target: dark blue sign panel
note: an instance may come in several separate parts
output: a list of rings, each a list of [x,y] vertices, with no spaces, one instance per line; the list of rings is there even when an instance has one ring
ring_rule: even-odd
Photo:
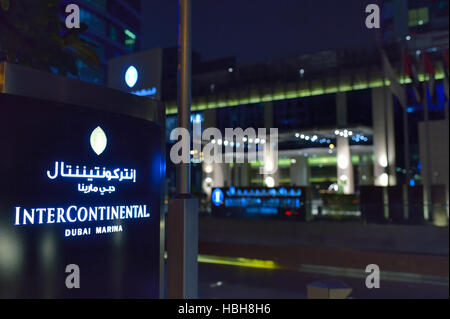
[[[144,120],[87,108],[21,97],[0,94],[0,297],[19,297],[42,298],[52,297],[159,298],[160,194],[163,169],[161,154],[161,129],[159,125]],[[73,288],[78,273],[69,264],[79,268],[79,288]]]
[[[306,188],[302,187],[277,187],[273,188],[255,187],[235,187],[231,186],[226,188],[216,188],[212,190],[211,198],[212,210],[212,216],[246,218],[268,218],[305,220],[306,214]]]

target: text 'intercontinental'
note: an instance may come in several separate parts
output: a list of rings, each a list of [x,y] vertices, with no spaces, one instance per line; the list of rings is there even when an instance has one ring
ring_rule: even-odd
[[[150,218],[150,213],[147,208],[147,205],[124,205],[112,206],[80,207],[73,205],[66,208],[29,208],[15,207],[15,225],[55,224],[76,223],[80,223],[100,221],[109,221],[131,219],[135,219]],[[76,229],[66,229],[65,233],[66,237],[72,236],[89,235],[91,234],[90,228],[80,228]],[[122,231],[122,225],[117,226],[97,227],[96,233],[106,233]]]

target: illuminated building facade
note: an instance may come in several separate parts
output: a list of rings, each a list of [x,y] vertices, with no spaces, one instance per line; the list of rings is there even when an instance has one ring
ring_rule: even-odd
[[[323,192],[336,191],[342,194],[358,196],[361,186],[422,185],[422,165],[419,154],[419,122],[423,120],[423,108],[414,101],[411,80],[403,75],[402,42],[385,40],[385,47],[389,60],[399,77],[399,83],[406,85],[410,151],[410,169],[407,173],[405,167],[402,108],[388,87],[383,87],[383,74],[380,55],[377,50],[363,49],[329,50],[250,65],[237,65],[235,59],[229,58],[204,63],[196,52],[192,55],[192,122],[201,123],[202,129],[217,127],[225,137],[225,128],[279,128],[278,171],[274,174],[260,175],[259,170],[264,164],[260,162],[219,164],[204,164],[201,154],[192,154],[192,190],[197,196],[211,198],[212,191],[218,187],[307,187],[310,191],[312,201],[321,197]],[[154,86],[150,82],[133,90],[126,86],[124,79],[125,70],[136,63],[138,55],[159,52],[155,65],[150,68],[142,67],[142,73],[158,73],[158,99],[165,103],[167,116],[166,127],[167,148],[174,144],[168,138],[172,129],[177,127],[176,108],[177,92],[176,53],[174,49],[156,49],[110,60],[111,65],[121,61],[109,85],[135,94]],[[445,115],[445,101],[442,82],[444,75],[441,51],[448,49],[448,40],[437,49],[425,47],[435,65],[438,96],[437,102],[429,98],[430,119],[443,119]],[[255,140],[240,141],[224,139],[216,142],[223,146],[233,143],[235,150],[239,147],[250,153],[264,147]],[[175,179],[175,166],[168,159],[167,168],[168,189],[171,194]],[[420,63],[420,57],[410,46],[415,62]],[[419,67],[419,81],[425,81],[423,70]]]
[[[356,184],[386,184],[387,180],[385,173],[387,164],[386,151],[383,107],[385,98],[388,102],[388,134],[390,141],[390,184],[395,184],[398,175],[403,178],[403,159],[394,154],[402,151],[401,119],[398,103],[389,90],[385,92],[382,87],[382,72],[377,52],[322,52],[309,57],[305,56],[259,65],[236,67],[225,76],[219,77],[200,75],[193,76],[193,91],[192,108],[194,113],[198,113],[204,127],[218,127],[223,133],[226,127],[254,128],[265,127],[278,127],[280,134],[280,155],[281,165],[280,176],[274,180],[283,185],[297,183],[287,168],[300,165],[303,160],[296,158],[294,149],[311,149],[304,152],[311,165],[312,175],[309,181],[331,185],[338,180],[336,154],[345,137],[352,151],[359,153],[361,159],[366,159],[368,167],[360,168],[359,161],[355,158],[357,172],[353,173]],[[245,180],[237,184],[254,186],[263,181],[257,175],[235,172],[236,176]],[[440,104],[431,108],[437,118],[443,116],[443,98],[442,87],[438,81]],[[176,117],[169,115],[176,110],[172,99],[167,102],[168,120],[168,128],[175,127]],[[398,71],[400,67],[400,57],[393,55],[392,62]],[[232,173],[230,176],[224,175],[224,183],[235,184]],[[419,166],[416,147],[413,154],[415,167]],[[412,122],[410,126],[415,127],[419,119],[411,115]],[[436,77],[442,79],[442,70],[438,70]],[[239,170],[241,165],[234,165],[231,170]],[[210,89],[207,93],[195,94]],[[374,162],[374,157],[380,158]],[[411,97],[409,104],[413,104]],[[365,173],[358,173],[362,169]],[[322,59],[317,61],[320,55]]]

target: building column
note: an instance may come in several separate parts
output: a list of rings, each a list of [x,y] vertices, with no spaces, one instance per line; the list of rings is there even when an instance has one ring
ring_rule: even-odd
[[[208,164],[204,162],[202,164],[202,190],[204,191],[208,198],[210,198],[212,190],[212,187],[214,187],[214,180],[213,182],[214,175],[213,177],[214,164]]]
[[[277,157],[276,159],[275,157],[275,152],[271,151],[265,147],[264,148],[264,166],[263,168],[265,173],[263,174],[264,178],[264,185],[268,186],[269,187],[278,187],[280,183],[279,178],[280,180],[279,170],[280,170],[279,166],[275,171],[275,166],[278,161]],[[277,153],[276,153],[277,156],[279,154]]]
[[[372,185],[373,183],[373,179],[372,175],[373,173],[371,168],[370,161],[367,159],[368,155],[361,155],[358,167],[359,167],[359,184],[362,185]]]
[[[230,186],[231,176],[231,172],[230,165],[227,163],[212,163],[212,170],[211,174],[212,182],[212,187],[223,187]]]
[[[339,187],[342,188],[345,194],[353,194],[355,191],[355,184],[354,179],[353,164],[351,158],[351,154],[349,142],[349,138],[338,136],[336,140],[336,146],[337,150],[336,154],[337,158],[337,179]],[[347,108],[348,110],[347,101],[347,92],[338,92],[336,95],[336,120],[337,126],[343,128],[347,127],[348,123]]]
[[[349,139],[344,137],[338,136],[337,139],[337,178],[339,187],[342,187],[344,194],[354,194],[355,190],[354,176],[353,165],[351,158],[351,154],[350,150]]]
[[[295,159],[295,163],[291,163],[290,170],[290,174],[291,186],[302,186],[306,187],[309,186],[310,169],[307,160],[307,158],[303,156],[293,158]]]
[[[239,164],[240,176],[240,186],[243,187],[248,187],[249,185],[249,164],[247,163],[241,163],[243,164]]]
[[[374,177],[375,185],[380,186],[396,185],[395,137],[394,126],[393,103],[393,99],[392,94],[388,87],[371,88],[372,102],[373,136],[374,156]]]

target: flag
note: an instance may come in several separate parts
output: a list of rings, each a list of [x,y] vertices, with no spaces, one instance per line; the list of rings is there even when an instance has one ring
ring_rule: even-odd
[[[432,104],[437,104],[437,96],[438,96],[435,83],[435,72],[434,67],[430,58],[427,52],[425,50],[423,56],[424,60],[425,72],[429,77],[428,84],[429,90],[432,100]]]
[[[417,70],[410,57],[407,50],[405,48],[404,53],[404,71],[407,76],[411,79],[412,83],[412,87],[414,96],[418,104],[422,102],[422,95],[421,84],[418,78],[418,75]]]
[[[394,70],[391,65],[387,56],[384,50],[383,49],[381,53],[382,55],[382,59],[384,74],[389,80],[390,82],[390,89],[392,93],[396,96],[401,106],[405,108],[407,103],[406,94],[404,87],[399,83],[398,78]]]
[[[449,53],[447,50],[443,52],[444,64],[444,68],[443,66],[444,72],[443,86],[444,88],[444,94],[446,101],[449,101],[450,100],[449,95]]]

